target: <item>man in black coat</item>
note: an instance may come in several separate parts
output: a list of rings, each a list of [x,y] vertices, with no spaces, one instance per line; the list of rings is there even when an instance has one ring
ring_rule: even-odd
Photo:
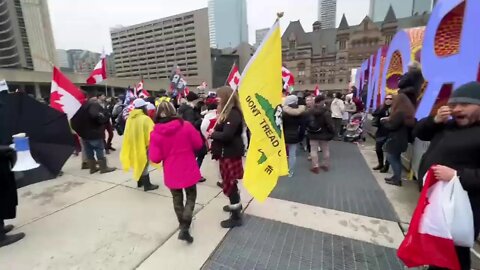
[[[430,141],[430,145],[422,159],[419,170],[419,177],[422,179],[430,167],[434,166],[433,169],[436,179],[443,181],[451,181],[457,174],[463,187],[468,193],[473,213],[475,232],[475,238],[477,238],[480,227],[480,160],[479,156],[480,152],[480,83],[476,82],[472,82],[458,88],[452,95],[448,102],[448,106],[444,106],[439,109],[435,117],[428,117],[420,121],[417,125],[414,131],[415,136],[424,141]],[[461,269],[470,269],[471,262],[470,257],[470,249],[467,247],[456,247],[457,254],[461,265]],[[439,269],[432,266],[430,269]]]
[[[406,95],[410,100],[416,108],[418,98],[423,84],[424,80],[420,66],[419,62],[413,62],[409,64],[409,70],[403,75],[398,84],[399,89],[398,93],[402,93]]]
[[[6,234],[13,230],[13,225],[5,225],[4,220],[7,219],[14,219],[16,216],[16,207],[18,204],[17,188],[14,175],[11,169],[13,167],[15,156],[15,151],[7,145],[12,144],[12,137],[7,126],[10,118],[8,114],[9,110],[7,108],[8,104],[5,104],[0,101],[0,247],[12,244],[20,240],[26,236],[22,233],[8,235]],[[8,93],[0,93],[0,95],[8,95]]]
[[[114,171],[115,169],[107,166],[107,161],[104,153],[105,149],[104,139],[105,125],[110,119],[94,95],[89,94],[89,100],[84,104],[81,107],[72,119],[71,122],[72,127],[82,139],[84,149],[87,159],[88,166],[90,170],[91,175],[99,170],[96,165],[95,154],[100,168],[100,174],[107,173]]]
[[[191,123],[201,134],[200,129],[202,121],[201,114],[196,107],[197,103],[201,101],[197,94],[193,92],[189,92],[187,96],[186,95],[187,103],[181,104],[178,110],[178,113],[182,119]],[[208,152],[206,144],[206,139],[201,135],[204,142],[202,149],[196,152],[196,156],[199,169],[202,165],[204,159]],[[205,182],[206,180],[203,176],[200,180],[200,182]]]

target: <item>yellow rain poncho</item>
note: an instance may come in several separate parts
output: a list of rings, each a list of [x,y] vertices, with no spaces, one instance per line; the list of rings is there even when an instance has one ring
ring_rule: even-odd
[[[120,160],[122,164],[123,170],[128,171],[133,168],[134,178],[137,182],[142,175],[142,173],[147,165],[148,158],[147,154],[147,150],[149,146],[150,134],[154,127],[154,123],[151,118],[145,115],[143,111],[139,109],[134,109],[129,115],[126,124],[120,155]]]

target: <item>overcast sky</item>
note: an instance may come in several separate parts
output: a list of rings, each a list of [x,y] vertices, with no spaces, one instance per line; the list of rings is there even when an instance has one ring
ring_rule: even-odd
[[[173,15],[201,8],[207,7],[207,0],[123,0],[48,0],[49,8],[55,41],[57,49],[84,49],[101,52],[104,47],[107,53],[111,52],[111,43],[109,29],[117,24],[126,26]],[[306,31],[311,31],[313,22],[317,20],[318,6],[318,0],[247,0],[249,32],[249,42],[253,44],[255,40],[255,29],[271,27],[275,19],[277,11],[284,11],[285,15],[282,20],[282,31],[286,28],[290,21],[300,20]],[[367,15],[369,0],[337,0],[337,26],[341,18],[341,14],[345,13],[349,24],[357,24]]]

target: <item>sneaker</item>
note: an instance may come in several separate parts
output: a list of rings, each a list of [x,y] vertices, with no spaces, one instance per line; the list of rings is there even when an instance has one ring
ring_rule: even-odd
[[[5,235],[0,237],[0,247],[7,246],[14,243],[19,241],[25,237],[25,234],[23,233],[17,233],[19,234]]]
[[[294,173],[293,172],[289,172],[288,177],[291,178],[293,177]]]
[[[329,170],[329,166],[325,165],[321,165],[320,168],[326,172],[330,171]]]
[[[384,167],[385,166],[380,164],[375,167],[373,167],[373,170],[377,170],[375,171],[383,169]]]
[[[3,228],[3,232],[1,233],[6,234],[8,233],[14,229],[14,226],[12,225],[5,225]]]
[[[311,172],[315,174],[319,174],[320,172],[320,171],[319,167],[314,167],[310,169]]]
[[[223,183],[220,181],[219,180],[216,184],[217,186],[223,189]]]
[[[201,178],[199,181],[201,183],[206,182],[206,178],[202,177]]]

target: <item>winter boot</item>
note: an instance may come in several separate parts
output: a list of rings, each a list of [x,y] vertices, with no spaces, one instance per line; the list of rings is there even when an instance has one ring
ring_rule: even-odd
[[[235,210],[240,210],[240,212],[243,208],[242,204],[240,203],[232,205],[226,205],[223,207],[223,211],[226,212],[231,212]]]
[[[137,188],[143,187],[143,181],[142,176],[137,182]]]
[[[6,225],[2,228],[0,228],[1,232],[0,230],[0,235],[9,233],[11,231],[15,228],[14,227],[13,225]]]
[[[230,218],[221,222],[221,227],[230,229],[235,227],[239,227],[242,226],[241,210],[239,209],[235,210],[234,209],[231,213]]]
[[[159,187],[160,186],[151,184],[149,175],[145,175],[141,177],[141,180],[144,186],[144,191],[150,191],[158,189]]]
[[[102,158],[104,159],[99,160],[100,173],[103,174],[112,172],[116,170],[116,168],[111,168],[107,166],[107,162],[106,158]]]
[[[189,244],[193,243],[194,239],[191,235],[188,229],[181,229],[179,233],[178,238],[180,240],[185,241]]]
[[[97,167],[97,162],[94,160],[88,160],[87,163],[90,170],[90,174],[93,174],[99,171],[99,169]]]
[[[88,164],[88,162],[82,162],[81,167],[82,170],[89,169],[90,168]]]
[[[16,242],[17,242],[25,237],[25,235],[24,233],[20,233],[16,234],[8,235],[1,233],[0,234],[0,247],[7,246]]]
[[[373,170],[378,171],[378,170],[382,170],[384,167],[384,165],[380,163],[378,163],[380,164],[374,167],[373,166]]]
[[[387,161],[384,166],[380,171],[380,173],[388,173],[390,165]]]

